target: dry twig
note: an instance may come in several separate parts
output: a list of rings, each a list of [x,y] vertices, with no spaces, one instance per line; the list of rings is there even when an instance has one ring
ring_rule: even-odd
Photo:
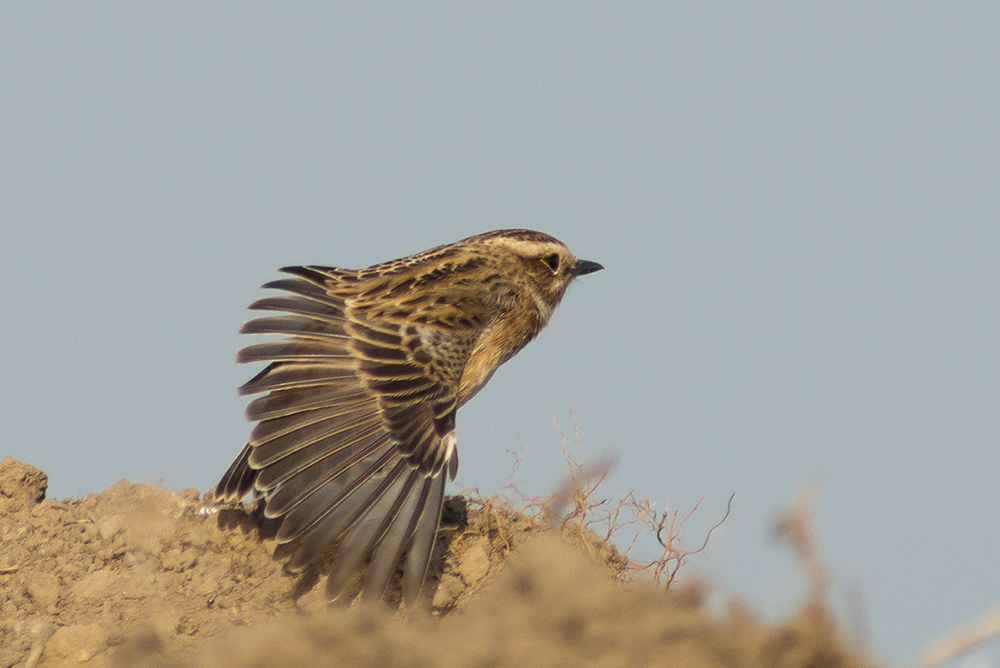
[[[780,515],[775,522],[774,531],[775,537],[780,540],[787,540],[795,552],[799,561],[803,566],[813,600],[822,603],[826,601],[830,578],[827,570],[821,558],[811,520],[814,507],[819,496],[820,486],[816,480],[799,493],[796,501]]]
[[[1000,607],[977,618],[968,624],[953,631],[927,645],[922,652],[918,665],[925,667],[936,666],[965,654],[992,637],[1000,635]]]

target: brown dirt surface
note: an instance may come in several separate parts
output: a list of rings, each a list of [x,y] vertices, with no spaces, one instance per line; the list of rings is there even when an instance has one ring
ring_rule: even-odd
[[[626,666],[855,667],[876,665],[847,641],[823,605],[807,602],[781,623],[765,624],[745,604],[732,603],[725,612],[710,611],[704,603],[705,586],[695,583],[665,591],[650,584],[620,584],[629,562],[612,546],[575,524],[560,532],[545,529],[537,519],[486,503],[468,504],[462,499],[449,500],[431,577],[437,587],[430,615],[362,604],[327,609],[320,588],[285,573],[273,555],[275,542],[247,509],[205,510],[193,488],[177,494],[153,486],[120,480],[102,493],[59,501],[45,498],[46,474],[9,457],[0,463],[0,667],[128,666],[255,667],[314,665],[399,667],[494,666]]]

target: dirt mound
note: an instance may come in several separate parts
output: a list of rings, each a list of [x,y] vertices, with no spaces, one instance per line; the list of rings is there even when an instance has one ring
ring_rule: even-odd
[[[236,509],[206,513],[195,489],[176,494],[149,485],[119,481],[100,494],[59,501],[43,498],[48,478],[40,470],[7,457],[0,465],[0,666],[277,666],[296,665],[409,666],[567,666],[871,666],[843,641],[824,608],[809,603],[781,625],[767,626],[738,604],[720,618],[707,613],[698,585],[665,594],[652,586],[616,584],[628,563],[614,548],[575,526],[559,536],[528,516],[454,499],[449,502],[432,576],[437,587],[433,615],[409,615],[365,605],[327,610],[318,587],[295,598],[297,583],[272,556],[275,544],[251,513]]]

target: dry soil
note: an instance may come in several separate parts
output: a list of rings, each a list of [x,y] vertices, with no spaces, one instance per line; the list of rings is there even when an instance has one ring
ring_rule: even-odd
[[[749,607],[735,601],[723,612],[707,610],[704,587],[696,583],[665,592],[650,585],[617,583],[626,561],[613,547],[586,533],[546,531],[529,517],[489,508],[466,512],[463,499],[450,499],[431,577],[436,587],[431,614],[361,604],[327,609],[319,588],[283,572],[269,531],[249,508],[206,509],[193,489],[176,494],[154,486],[122,480],[101,493],[59,501],[45,498],[47,476],[36,468],[9,458],[0,463],[0,666],[199,666],[210,667],[347,666],[399,667],[504,666],[631,666],[848,667],[875,665],[845,638],[824,606],[808,601],[781,623],[763,623]]]

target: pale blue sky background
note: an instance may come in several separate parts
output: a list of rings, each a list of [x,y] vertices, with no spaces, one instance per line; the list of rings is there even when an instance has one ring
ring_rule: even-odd
[[[253,372],[232,362],[245,309],[281,265],[311,263],[359,267],[495,228],[524,226],[549,232],[608,269],[574,284],[548,331],[504,368],[459,417],[460,483],[490,492],[507,482],[512,450],[531,445],[521,478],[530,492],[549,492],[565,473],[548,410],[569,430],[572,406],[588,456],[614,453],[620,464],[603,490],[610,497],[632,489],[685,511],[705,497],[687,532],[693,548],[736,492],[734,514],[691,567],[776,614],[801,593],[795,562],[767,539],[770,519],[814,475],[824,480],[816,518],[837,591],[861,587],[877,652],[899,661],[944,631],[1000,603],[1000,11],[997,2],[888,2],[543,4],[372,4],[352,9],[305,3],[8,3],[0,27],[0,310],[2,455],[12,454],[48,471],[54,497],[94,492],[123,477],[208,490],[238,452],[248,430],[235,389]],[[996,642],[974,660],[1000,667]]]

